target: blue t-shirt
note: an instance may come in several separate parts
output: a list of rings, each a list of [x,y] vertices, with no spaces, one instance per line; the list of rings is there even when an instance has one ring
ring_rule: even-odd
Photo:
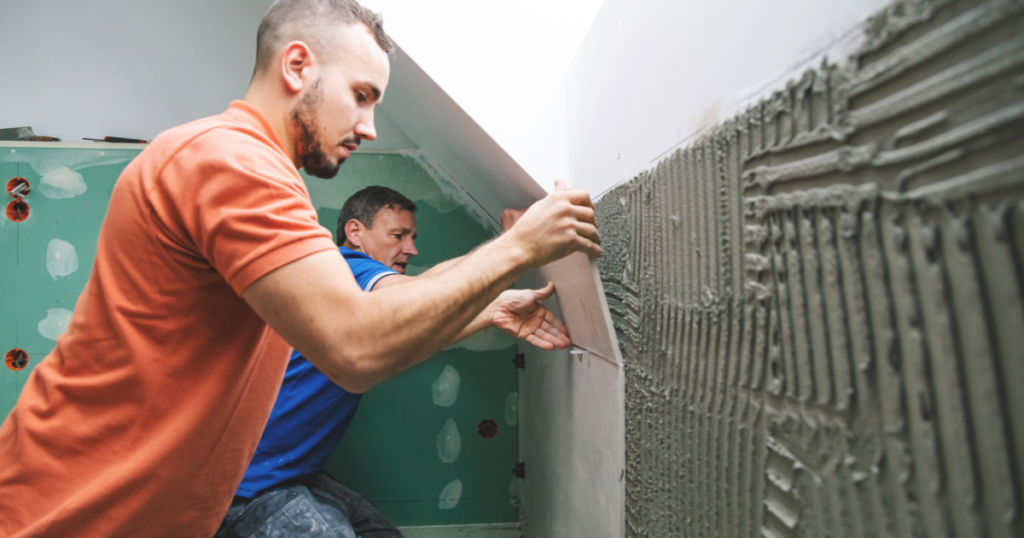
[[[238,496],[251,498],[262,491],[274,488],[289,480],[320,472],[343,437],[359,405],[361,394],[353,394],[335,384],[296,351],[293,351],[275,404],[255,453],[237,492]],[[381,278],[398,273],[361,252],[338,247],[363,291],[370,291]]]

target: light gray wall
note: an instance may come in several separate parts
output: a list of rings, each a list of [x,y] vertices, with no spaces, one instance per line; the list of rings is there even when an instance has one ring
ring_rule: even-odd
[[[120,136],[150,140],[165,129],[224,111],[232,100],[243,98],[254,66],[257,27],[272,0],[248,0],[149,2],[111,0],[32,2],[25,0],[0,0],[0,123],[0,127],[32,126],[37,135],[57,136],[66,142],[76,142],[85,137]],[[378,140],[363,147],[384,149],[416,147],[386,117],[377,115]]]
[[[702,125],[712,122],[748,89],[776,79],[782,84],[793,65],[815,55],[887,2],[883,0],[822,1],[818,0],[727,0],[708,2],[689,2],[654,0],[606,0],[570,67],[566,82],[565,117],[569,175],[572,185],[588,189],[594,196],[652,166],[667,151],[690,138]],[[552,171],[561,169],[556,157],[550,157]],[[544,167],[532,165],[530,171]]]
[[[271,0],[135,2],[113,0],[33,2],[25,0],[0,0],[0,73],[5,83],[0,84],[0,127],[31,125],[37,134],[57,136],[66,141],[78,141],[83,137],[122,136],[149,139],[169,127],[223,111],[232,100],[243,97],[255,60],[255,31]]]

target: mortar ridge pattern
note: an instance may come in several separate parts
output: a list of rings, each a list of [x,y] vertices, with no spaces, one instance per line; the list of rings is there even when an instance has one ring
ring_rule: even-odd
[[[1017,0],[898,0],[865,23],[865,44],[850,60],[805,71],[780,90],[707,131],[697,141],[604,195],[596,207],[606,255],[598,263],[624,360],[626,419],[626,530],[628,536],[1013,537],[1024,533],[1024,287],[1024,98],[1024,50],[1018,30],[1024,22],[1024,2]]]

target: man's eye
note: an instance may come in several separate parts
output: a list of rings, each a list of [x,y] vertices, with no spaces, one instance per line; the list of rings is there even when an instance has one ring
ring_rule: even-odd
[[[393,235],[396,239],[400,240],[402,239],[402,235],[400,234],[393,234]]]
[[[365,102],[367,99],[366,94],[362,92],[357,91],[356,93],[357,101],[361,102]]]

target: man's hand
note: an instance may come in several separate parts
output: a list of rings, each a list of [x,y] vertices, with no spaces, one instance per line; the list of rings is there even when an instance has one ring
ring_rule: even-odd
[[[501,215],[502,232],[507,232],[518,220],[526,211],[529,208],[521,208],[519,209],[505,209]]]
[[[556,181],[556,190],[527,209],[509,230],[500,237],[498,241],[506,241],[516,245],[527,257],[532,267],[539,267],[577,251],[585,252],[592,257],[600,257],[603,252],[600,247],[600,237],[596,227],[593,204],[587,192],[579,189],[566,190],[564,182]],[[515,212],[502,213],[503,221],[514,220]]]
[[[545,307],[539,301],[550,297],[554,291],[554,285],[549,282],[546,287],[538,290],[508,290],[502,293],[491,306],[495,309],[492,318],[493,326],[519,339],[523,339],[540,348],[550,350],[555,348],[564,349],[571,343],[564,325]]]

